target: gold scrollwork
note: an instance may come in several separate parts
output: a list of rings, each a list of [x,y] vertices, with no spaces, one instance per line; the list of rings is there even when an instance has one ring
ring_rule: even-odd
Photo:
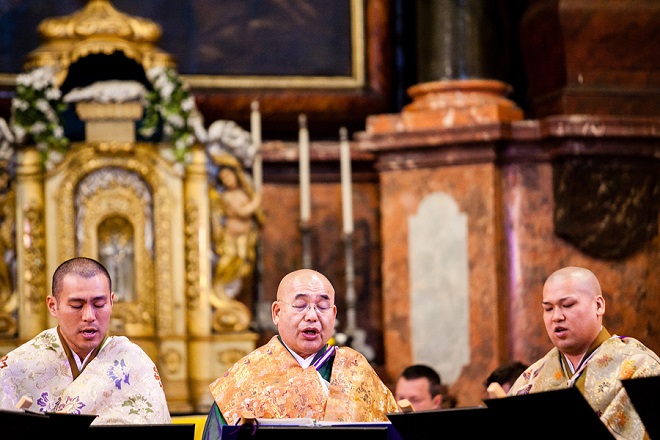
[[[195,310],[199,305],[200,298],[199,283],[199,253],[198,249],[199,219],[199,210],[197,206],[194,202],[190,201],[185,205],[185,212],[186,224],[184,228],[185,240],[185,250],[186,256],[185,260],[186,270],[186,279],[185,277],[187,304],[189,310]]]
[[[35,308],[41,306],[46,296],[46,272],[45,263],[46,259],[45,252],[45,232],[44,217],[42,209],[31,204],[24,209],[24,221],[22,234],[25,251],[26,270],[23,275],[26,281],[26,300]]]

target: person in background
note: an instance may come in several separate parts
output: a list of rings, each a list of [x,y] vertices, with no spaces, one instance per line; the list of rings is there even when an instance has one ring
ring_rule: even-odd
[[[416,411],[421,410],[437,409],[441,408],[443,401],[443,389],[440,376],[432,367],[421,364],[407,366],[400,374],[395,385],[395,391],[394,393],[397,403],[406,400],[412,405],[412,409]]]
[[[322,421],[357,422],[389,421],[386,414],[398,409],[393,395],[362,354],[349,347],[329,346],[328,342],[333,334],[336,315],[335,291],[331,283],[322,273],[309,269],[300,269],[287,274],[280,282],[271,310],[273,322],[277,328],[278,334],[234,364],[225,374],[209,385],[214,402],[207,418],[203,439],[220,439],[221,426],[237,424],[246,413],[256,418],[309,418]]]
[[[544,285],[542,295],[543,319],[547,333],[554,346],[548,353],[525,370],[509,390],[508,395],[518,395],[573,387],[577,387],[587,401],[610,431],[616,438],[643,439],[647,434],[640,418],[636,412],[622,385],[621,380],[635,378],[660,375],[660,357],[638,340],[631,337],[611,335],[602,323],[605,312],[605,302],[598,279],[591,271],[585,268],[568,266],[558,270],[549,276]]]
[[[114,300],[110,276],[102,264],[90,258],[78,257],[63,262],[54,272],[52,282],[52,294],[46,297],[48,311],[57,321],[57,326],[42,332],[0,359],[0,409],[14,409],[25,401],[31,411],[98,415],[92,424],[170,424],[171,419],[161,381],[155,364],[143,350],[124,336],[107,336]]]
[[[503,393],[507,393],[518,377],[525,371],[528,366],[520,361],[515,360],[503,364],[493,370],[486,379],[484,383],[487,391],[494,382],[500,386]],[[489,393],[489,398],[498,397],[498,395],[494,395]]]

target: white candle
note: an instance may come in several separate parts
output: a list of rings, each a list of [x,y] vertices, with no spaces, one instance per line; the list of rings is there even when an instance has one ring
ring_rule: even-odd
[[[300,189],[300,219],[303,224],[308,224],[310,217],[310,167],[309,132],[308,132],[306,116],[302,113],[299,117],[299,167]]]
[[[350,146],[348,140],[347,128],[341,127],[339,132],[340,134],[340,154],[341,176],[342,205],[343,221],[343,230],[344,234],[353,234],[353,223],[352,183],[351,170],[351,159]]]
[[[259,102],[254,100],[251,104],[251,129],[252,141],[255,148],[255,155],[252,168],[254,185],[255,192],[261,192],[262,184],[262,167],[261,144],[262,141],[261,136],[261,118],[259,110]]]

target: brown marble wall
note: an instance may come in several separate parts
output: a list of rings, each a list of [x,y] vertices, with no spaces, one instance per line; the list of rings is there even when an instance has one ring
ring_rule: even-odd
[[[660,9],[656,0],[621,0],[613,1],[591,0],[530,0],[520,25],[521,46],[528,82],[528,92],[534,117],[541,117],[556,114],[631,115],[638,116],[660,115],[660,80],[657,74],[660,63],[657,53],[660,46]]]
[[[383,170],[381,174],[381,202],[383,257],[382,271],[383,276],[384,337],[386,349],[386,370],[393,378],[414,361],[411,350],[409,291],[411,276],[409,270],[408,219],[415,214],[422,199],[431,193],[440,192],[450,195],[459,206],[459,210],[467,215],[468,221],[469,311],[469,338],[471,362],[465,367],[459,380],[453,384],[453,392],[460,398],[458,403],[466,405],[479,403],[472,396],[481,396],[484,372],[496,367],[500,346],[499,341],[501,330],[498,320],[499,238],[496,226],[499,207],[497,201],[497,170],[492,163],[477,163],[441,167],[394,170]],[[449,343],[444,335],[426,335],[438,345]],[[424,299],[430,305],[443,299],[438,296]],[[389,156],[381,157],[380,166],[385,166]],[[444,153],[451,157],[453,148],[448,147]]]
[[[468,216],[470,331],[470,361],[451,388],[461,406],[479,403],[483,395],[483,381],[494,366],[508,359],[517,359],[529,363],[540,357],[551,347],[543,326],[540,298],[543,281],[555,270],[568,264],[588,267],[600,278],[607,304],[605,324],[612,333],[637,337],[656,352],[660,352],[660,326],[656,317],[660,307],[660,246],[658,234],[660,175],[660,120],[644,118],[624,118],[568,115],[545,119],[422,130],[359,133],[360,147],[375,153],[381,181],[384,337],[386,346],[385,370],[393,376],[411,361],[410,304],[410,279],[407,248],[407,219],[416,212],[422,198],[434,191],[449,193]],[[613,257],[610,249],[583,248],[584,242],[559,236],[557,220],[576,206],[586,207],[585,212],[571,221],[577,226],[597,220],[599,225],[615,222],[611,228],[587,227],[589,241],[627,244],[629,232],[640,229],[653,232],[642,241]],[[611,172],[577,176],[564,172],[567,161]],[[631,214],[611,217],[600,212],[604,203],[614,212]],[[643,175],[643,179],[628,179],[631,169]],[[594,188],[591,200],[585,200],[585,189]],[[443,335],[433,335],[441,345]],[[563,187],[574,188],[568,194]]]

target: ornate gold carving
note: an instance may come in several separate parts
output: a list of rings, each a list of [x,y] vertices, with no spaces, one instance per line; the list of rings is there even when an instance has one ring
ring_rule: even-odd
[[[235,348],[231,348],[229,349],[221,350],[218,354],[218,360],[221,365],[226,365],[227,367],[231,366],[243,357],[248,354],[248,351],[242,350]]]
[[[57,80],[61,84],[66,76],[69,66],[79,59],[91,54],[109,54],[120,51],[130,58],[143,65],[145,71],[156,66],[175,66],[172,56],[155,47],[156,42],[160,39],[162,32],[158,24],[148,19],[129,16],[116,10],[108,0],[90,0],[83,9],[70,15],[45,19],[39,26],[38,32],[44,44],[27,55],[24,67],[27,70],[47,65],[53,65],[60,68]]]
[[[172,223],[170,218],[173,201],[165,177],[172,166],[159,156],[157,146],[150,144],[136,143],[130,154],[99,154],[98,144],[75,144],[65,159],[53,172],[62,174],[61,184],[57,193],[57,215],[62,232],[58,238],[59,261],[70,258],[76,249],[98,259],[98,242],[101,222],[113,216],[129,223],[134,230],[136,289],[135,302],[116,302],[113,328],[118,331],[122,328],[128,336],[142,336],[153,335],[156,328],[173,329],[172,256],[171,251]],[[83,234],[76,240],[76,231]]]
[[[24,223],[22,226],[22,240],[25,251],[25,273],[22,275],[26,281],[25,299],[33,308],[42,307],[46,296],[46,276],[45,263],[46,259],[45,250],[45,232],[43,220],[43,210],[31,203],[24,209]]]
[[[187,309],[193,310],[198,308],[200,299],[199,282],[199,229],[200,225],[199,218],[199,209],[195,203],[189,201],[185,207],[185,218],[186,218],[184,230],[185,236],[185,250],[186,256],[185,260],[186,270],[186,287]]]
[[[183,366],[182,361],[183,357],[179,351],[174,349],[168,349],[161,353],[161,364],[164,368],[163,367],[164,372],[171,376],[175,374],[181,370]]]
[[[215,295],[210,295],[210,301],[214,308],[213,312],[212,327],[213,331],[217,333],[243,331],[247,329],[249,325],[251,315],[249,310],[246,305],[232,298],[217,296],[217,291]]]
[[[112,328],[115,333],[125,333],[129,336],[153,336],[154,332],[155,299],[153,293],[153,265],[151,256],[153,252],[153,220],[151,212],[151,196],[145,182],[135,173],[117,167],[106,167],[93,171],[79,181],[75,195],[77,243],[78,252],[83,255],[90,255],[104,263],[112,277],[116,300],[113,316]]]
[[[6,259],[8,253],[15,253],[14,227],[15,217],[15,194],[11,186],[9,170],[9,165],[7,161],[1,161],[0,164],[0,335],[8,336],[14,334],[16,330],[16,321],[13,315],[17,308],[18,294],[13,288],[13,278],[12,273]]]

